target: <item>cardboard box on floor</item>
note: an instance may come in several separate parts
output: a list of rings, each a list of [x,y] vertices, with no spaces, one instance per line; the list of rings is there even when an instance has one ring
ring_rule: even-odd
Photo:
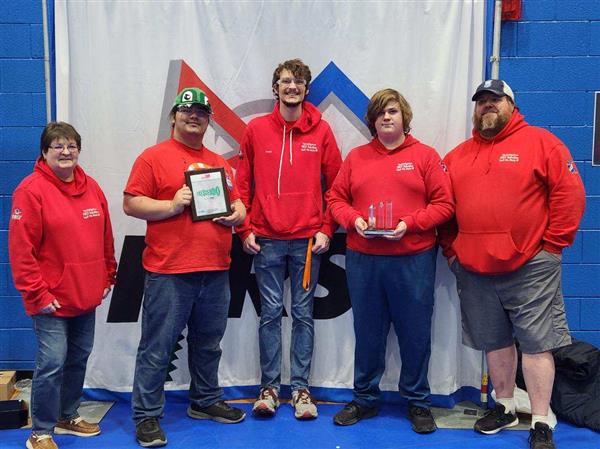
[[[15,390],[14,386],[16,378],[16,371],[0,371],[0,400],[10,400]]]

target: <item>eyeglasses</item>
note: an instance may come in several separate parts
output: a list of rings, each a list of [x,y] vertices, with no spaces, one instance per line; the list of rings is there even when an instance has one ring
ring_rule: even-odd
[[[77,145],[75,144],[67,144],[69,145],[63,144],[56,144],[48,146],[50,149],[58,153],[59,153],[63,152],[65,148],[71,153],[76,153],[79,149]]]
[[[207,116],[211,113],[203,106],[199,104],[191,103],[193,104],[184,104],[177,106],[176,110],[181,113],[190,114],[195,113],[201,116]]]
[[[305,79],[297,78],[282,78],[277,81],[278,85],[288,86],[292,84],[292,82],[298,86],[305,86],[307,83]]]

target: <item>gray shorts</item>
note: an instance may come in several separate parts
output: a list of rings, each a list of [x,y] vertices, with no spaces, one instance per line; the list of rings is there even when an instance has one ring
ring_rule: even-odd
[[[478,350],[492,351],[512,345],[515,339],[519,342],[521,351],[525,353],[539,353],[571,344],[561,287],[561,262],[558,256],[545,251],[541,251],[516,271],[507,274],[494,276],[477,274],[464,269],[457,260],[450,266],[456,276],[458,293],[460,298],[464,344]]]

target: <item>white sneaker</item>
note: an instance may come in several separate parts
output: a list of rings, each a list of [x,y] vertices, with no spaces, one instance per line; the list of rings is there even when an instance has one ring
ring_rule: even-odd
[[[277,392],[271,387],[267,387],[265,388],[261,388],[260,393],[258,398],[254,404],[253,409],[253,414],[263,417],[271,417],[275,415],[276,411],[279,406],[279,401]]]
[[[300,420],[308,420],[317,418],[318,415],[317,408],[310,395],[309,391],[306,389],[300,389],[292,392],[292,405],[295,410],[295,417]]]

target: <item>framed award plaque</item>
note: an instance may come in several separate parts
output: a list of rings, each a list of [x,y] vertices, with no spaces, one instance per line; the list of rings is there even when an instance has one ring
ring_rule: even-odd
[[[210,168],[185,172],[186,183],[192,192],[192,201],[190,207],[193,221],[208,220],[217,217],[229,215],[232,213],[229,197],[229,191],[227,185],[225,172],[224,168]]]

